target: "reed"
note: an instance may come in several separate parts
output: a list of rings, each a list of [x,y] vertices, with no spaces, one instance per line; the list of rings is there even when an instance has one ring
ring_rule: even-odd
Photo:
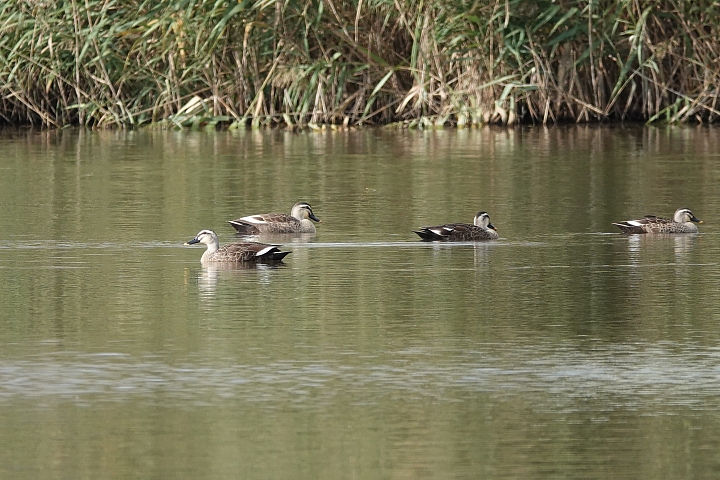
[[[202,128],[227,122],[231,127],[285,124],[292,127],[310,127],[391,124],[413,127],[462,126],[493,123],[629,120],[680,122],[713,122],[719,116],[718,89],[720,82],[720,3],[710,0],[535,0],[418,1],[400,0],[18,0],[0,3],[0,119],[6,123],[56,127],[78,125],[95,127],[155,125]]]

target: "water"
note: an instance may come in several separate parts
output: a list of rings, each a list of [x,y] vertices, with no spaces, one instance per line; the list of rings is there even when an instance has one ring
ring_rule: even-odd
[[[0,478],[294,478],[715,478],[720,467],[720,280],[718,231],[720,131],[704,128],[577,127],[407,132],[380,130],[294,134],[277,131],[207,132],[3,132],[0,136],[0,275]],[[281,266],[226,269],[200,266],[201,249],[182,246],[202,228],[216,229],[223,243],[237,240],[226,221],[247,214],[287,210],[298,200],[308,201],[322,221],[314,237],[283,239],[283,248],[292,252]],[[667,215],[684,205],[705,221],[698,236],[620,236],[611,222],[649,213]],[[471,220],[478,210],[487,210],[502,239],[491,243],[431,244],[419,242],[411,230],[426,224]]]

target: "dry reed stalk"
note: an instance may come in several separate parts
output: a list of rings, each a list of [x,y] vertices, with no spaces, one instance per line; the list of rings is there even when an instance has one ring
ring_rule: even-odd
[[[717,120],[720,76],[720,6],[715,1],[681,2],[674,0],[537,0],[484,0],[456,2],[389,0],[262,0],[255,2],[116,0],[88,0],[70,3],[60,0],[20,0],[0,5],[0,118],[9,123],[56,127],[73,123],[95,127],[137,126],[160,121],[170,126],[198,126],[222,123],[299,126],[329,123],[348,125],[400,122],[406,126],[473,125],[483,123],[586,121],[621,119],[680,122]],[[202,100],[191,109],[185,108],[195,96]]]

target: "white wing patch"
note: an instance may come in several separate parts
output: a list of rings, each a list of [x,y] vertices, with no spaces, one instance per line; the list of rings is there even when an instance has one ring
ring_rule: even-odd
[[[269,246],[261,250],[256,253],[256,256],[261,256],[266,254],[273,250],[276,247],[272,246]]]
[[[633,226],[643,226],[643,224],[642,223],[638,221],[630,220],[631,221],[627,221],[626,223]]]
[[[244,221],[248,223],[255,224],[267,224],[268,222],[264,220],[261,216],[246,216],[248,217],[243,217],[238,220],[243,221]]]

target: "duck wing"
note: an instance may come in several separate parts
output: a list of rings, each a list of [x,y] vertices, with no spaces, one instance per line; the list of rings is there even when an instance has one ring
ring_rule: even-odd
[[[452,232],[449,234],[450,240],[459,241],[472,241],[479,240],[498,239],[497,231],[470,224],[459,223],[461,224],[452,224]]]
[[[432,226],[424,226],[414,232],[420,236],[424,240],[428,240],[432,241],[439,240],[463,240],[467,236],[469,231],[473,228],[479,228],[473,225],[460,223],[451,223],[453,224],[448,224]]]
[[[227,222],[235,228],[238,233],[250,235],[258,234],[264,232],[273,231],[277,233],[283,233],[282,229],[287,228],[289,232],[295,231],[292,228],[296,226],[299,222],[296,218],[290,215],[282,213],[270,213],[264,214],[251,215]]]
[[[619,227],[623,233],[633,234],[652,233],[660,233],[665,230],[666,225],[677,223],[672,219],[664,218],[653,215],[647,215],[640,219],[618,222],[613,222],[613,224]]]
[[[291,252],[284,252],[279,250],[278,246],[254,242],[246,242],[244,243],[237,243],[229,244],[220,248],[217,252],[219,257],[227,258],[230,261],[280,261]]]

